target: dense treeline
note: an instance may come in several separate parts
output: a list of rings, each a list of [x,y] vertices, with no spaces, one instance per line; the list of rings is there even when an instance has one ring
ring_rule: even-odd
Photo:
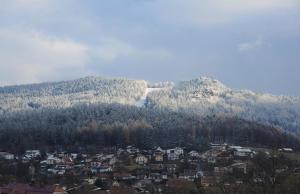
[[[193,80],[180,82],[175,87],[155,92],[149,94],[148,101],[148,107],[151,108],[167,108],[166,107],[175,111],[192,112],[201,116],[214,115],[225,115],[230,117],[234,116],[247,120],[280,127],[286,130],[300,134],[300,98],[296,97],[282,96],[277,96],[265,93],[257,93],[246,90],[234,90],[227,87],[217,80],[205,77],[203,77]]]
[[[284,96],[279,96],[242,90],[234,90],[227,87],[217,80],[211,78],[203,77],[193,80],[180,82],[177,84],[167,82],[152,84],[142,80],[131,80],[120,78],[87,77],[80,79],[68,81],[15,86],[0,87],[0,115],[26,110],[53,109],[59,109],[77,106],[83,104],[95,104],[102,103],[113,104],[136,105],[143,95],[148,94],[146,106],[149,109],[169,109],[177,112],[192,113],[202,117],[217,115],[223,117],[236,117],[255,122],[280,127],[288,131],[300,134],[300,98]],[[162,88],[159,90],[154,90],[148,93],[146,87]]]
[[[225,142],[242,145],[278,147],[287,146],[299,149],[300,143],[298,138],[288,134],[279,129],[247,121],[233,117],[199,117],[192,114],[181,113],[170,111],[166,109],[155,110],[117,104],[99,104],[97,105],[79,105],[71,108],[59,109],[45,109],[21,111],[16,113],[8,113],[0,117],[0,145],[2,149],[15,149],[16,152],[29,148],[48,147],[73,147],[96,146],[104,147],[109,146],[116,146],[123,147],[127,145],[135,145],[141,148],[152,148],[155,146],[170,147],[175,146],[181,146],[193,149],[198,149],[205,148],[209,142],[213,141],[218,142]]]
[[[298,132],[300,120],[300,99],[296,98],[254,93],[250,91],[234,91],[216,80],[204,77],[189,81],[181,82],[175,85],[171,83],[161,83],[150,85],[144,80],[131,80],[119,78],[112,78],[88,77],[77,80],[19,86],[0,87],[0,146],[4,148],[13,148],[17,150],[33,147],[48,146],[122,146],[133,144],[143,148],[151,148],[158,145],[163,147],[180,146],[187,146],[195,148],[205,147],[210,141],[225,142],[244,145],[286,146],[299,148],[299,140],[295,137],[274,126],[279,126],[288,131]],[[134,106],[147,91],[146,87],[158,87],[160,90],[154,90],[147,95],[145,108],[139,108]]]
[[[67,81],[48,83],[35,84],[19,86],[14,86],[0,87],[0,114],[4,114],[11,111],[30,110],[45,108],[63,108],[85,103],[85,104],[108,103],[133,104],[143,95],[147,87],[147,82],[142,80],[131,80],[120,78],[111,78],[113,79],[97,77],[88,77],[80,79]]]

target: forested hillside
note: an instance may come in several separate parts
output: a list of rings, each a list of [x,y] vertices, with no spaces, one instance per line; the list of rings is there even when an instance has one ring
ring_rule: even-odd
[[[210,141],[225,142],[241,145],[277,147],[287,146],[300,149],[300,142],[298,138],[286,133],[280,129],[251,122],[246,121],[235,117],[206,117],[202,118],[189,114],[174,112],[165,109],[155,110],[140,108],[133,106],[114,104],[99,104],[97,105],[82,105],[64,109],[46,109],[21,111],[15,114],[12,113],[0,118],[0,147],[15,148],[17,152],[25,148],[60,146],[66,147],[95,145],[100,146],[118,146],[135,145],[141,148],[152,148],[156,146],[168,147],[177,146],[189,147],[195,149],[200,149],[206,146]]]
[[[203,77],[189,81],[181,82],[171,89],[159,91],[151,94],[148,97],[148,108],[168,108],[174,111],[182,111],[188,113],[193,113],[202,116],[213,115],[234,117],[238,117],[247,120],[280,127],[288,131],[299,133],[300,131],[300,98],[296,97],[282,96],[277,96],[265,93],[257,93],[246,90],[234,90],[225,86],[220,82],[215,79]]]
[[[113,103],[128,104],[134,104],[143,94],[147,86],[147,81],[121,79],[123,78],[115,78],[88,77],[76,80],[48,83],[37,84],[18,86],[0,87],[0,112],[5,113],[10,111],[38,109],[47,107],[56,108],[70,107],[79,104]]]
[[[297,97],[276,96],[248,91],[234,90],[227,87],[217,80],[205,77],[173,84],[168,82],[155,84],[140,80],[131,80],[119,78],[112,78],[89,77],[76,80],[18,86],[0,87],[0,147],[14,147],[18,150],[22,148],[41,146],[83,146],[87,145],[112,146],[123,146],[131,144],[147,148],[155,146],[195,146],[199,148],[211,141],[229,142],[242,145],[257,145],[277,147],[287,146],[299,149],[300,101]]]

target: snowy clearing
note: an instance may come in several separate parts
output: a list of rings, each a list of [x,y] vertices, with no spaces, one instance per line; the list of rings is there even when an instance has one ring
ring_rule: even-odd
[[[146,103],[147,98],[149,94],[149,93],[162,90],[167,88],[146,88],[145,93],[144,92],[143,96],[141,96],[140,100],[137,101],[135,105],[138,107],[144,107]]]

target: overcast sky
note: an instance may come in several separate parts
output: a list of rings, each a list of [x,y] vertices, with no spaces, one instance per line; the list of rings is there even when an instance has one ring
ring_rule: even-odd
[[[202,75],[211,76],[231,87],[278,94],[300,95],[300,0],[0,0],[0,85],[20,84],[71,79],[91,75],[112,76],[145,79],[152,81],[162,81],[167,80],[176,81],[192,79]]]

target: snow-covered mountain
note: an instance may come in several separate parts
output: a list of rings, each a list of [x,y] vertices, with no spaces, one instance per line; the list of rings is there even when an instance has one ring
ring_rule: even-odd
[[[44,108],[66,108],[81,104],[96,104],[100,103],[111,104],[120,103],[118,104],[137,106],[148,109],[165,109],[203,116],[212,116],[210,115],[237,117],[251,121],[278,126],[286,130],[300,133],[300,97],[279,96],[263,93],[257,93],[247,90],[235,90],[226,86],[219,81],[208,77],[202,77],[188,81],[184,81],[177,84],[167,83],[152,84],[142,80],[132,80],[117,78],[86,77],[81,79],[60,82],[15,86],[0,87],[0,116],[3,115],[24,110],[40,110]]]
[[[148,97],[148,102],[152,108],[158,108],[167,107],[176,111],[181,111],[190,112],[204,116],[207,115],[219,115],[234,116],[251,121],[259,122],[265,124],[269,124],[281,127],[289,131],[299,132],[300,128],[300,97],[278,96],[266,93],[257,93],[247,90],[235,90],[226,86],[219,81],[208,77],[200,77],[200,78],[188,81],[181,82],[174,87],[169,89],[160,91],[155,93],[151,93]]]
[[[66,108],[81,104],[113,103],[128,104],[134,104],[144,93],[147,87],[147,82],[142,80],[130,80],[122,78],[85,77],[80,79],[68,81],[57,82],[15,86],[0,87],[0,114],[12,111],[28,110],[46,108]]]

